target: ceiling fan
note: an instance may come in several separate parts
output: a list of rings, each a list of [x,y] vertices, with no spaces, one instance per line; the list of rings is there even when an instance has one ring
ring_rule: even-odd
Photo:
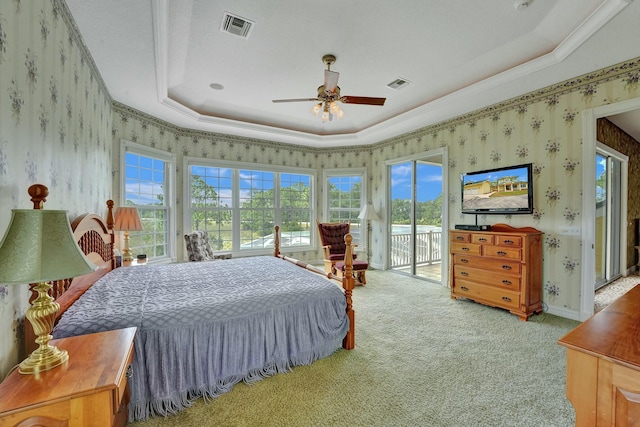
[[[343,103],[353,104],[374,105],[383,106],[386,98],[367,97],[357,96],[342,96],[340,93],[340,87],[336,84],[338,83],[339,73],[330,70],[331,65],[335,63],[336,59],[335,55],[328,54],[323,56],[322,60],[327,66],[327,70],[324,71],[324,84],[317,89],[318,95],[316,98],[280,99],[271,101],[274,103],[295,102],[313,101],[318,103],[311,109],[317,116],[322,110],[322,121],[324,122],[332,120],[334,116],[340,119],[345,115],[336,102],[339,101]]]

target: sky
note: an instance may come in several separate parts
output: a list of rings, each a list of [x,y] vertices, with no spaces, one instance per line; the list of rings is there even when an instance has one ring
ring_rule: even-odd
[[[441,166],[417,163],[417,201],[421,202],[435,200],[442,192],[442,170]],[[393,200],[400,199],[411,199],[411,162],[391,166],[391,196]]]

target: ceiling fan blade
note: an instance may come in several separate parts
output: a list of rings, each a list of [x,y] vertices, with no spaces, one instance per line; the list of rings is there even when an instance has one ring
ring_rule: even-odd
[[[324,79],[324,84],[325,90],[332,91],[330,92],[335,92],[337,86],[339,75],[339,73],[328,70],[325,70]]]
[[[317,98],[302,98],[298,99],[284,99],[272,100],[273,103],[277,103],[294,102],[315,101],[319,101],[319,99]]]
[[[344,103],[354,104],[377,105],[381,106],[385,104],[386,98],[367,97],[353,96],[342,96],[340,100]]]

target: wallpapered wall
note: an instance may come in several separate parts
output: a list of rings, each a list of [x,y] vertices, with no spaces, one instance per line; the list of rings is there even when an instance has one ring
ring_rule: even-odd
[[[448,147],[450,188],[448,196],[450,224],[473,223],[474,218],[460,213],[459,175],[464,172],[531,162],[534,166],[534,215],[504,215],[479,216],[478,224],[506,223],[515,226],[533,226],[544,232],[543,247],[543,300],[547,307],[553,306],[558,313],[574,313],[580,311],[581,269],[581,243],[579,237],[559,235],[559,227],[570,225],[581,226],[582,192],[582,125],[581,112],[586,109],[622,101],[640,96],[640,59],[636,59],[560,83],[523,96],[386,141],[376,146],[372,158],[374,206],[379,209],[384,205],[383,183],[385,179],[384,160],[443,147]],[[373,247],[383,238],[382,225],[378,224],[374,230]]]
[[[581,110],[640,96],[640,58],[611,67],[459,117],[369,146],[350,148],[314,149],[190,130],[177,127],[122,105],[112,102],[62,0],[30,2],[14,0],[0,2],[0,203],[6,212],[0,212],[0,229],[5,230],[9,220],[8,208],[29,206],[26,188],[35,181],[48,185],[51,191],[47,208],[67,208],[71,217],[83,212],[104,212],[104,201],[109,198],[119,200],[119,148],[121,138],[177,154],[178,198],[177,238],[182,234],[182,161],[185,155],[263,164],[286,165],[316,169],[319,179],[324,168],[367,167],[370,196],[378,212],[384,212],[385,200],[386,160],[417,154],[441,147],[449,149],[449,224],[473,221],[459,213],[459,190],[456,186],[460,172],[530,162],[535,166],[535,211],[534,215],[480,217],[480,223],[504,222],[516,226],[535,226],[544,232],[544,301],[549,306],[572,312],[579,311],[581,249],[579,238],[558,235],[559,226],[581,223]],[[18,326],[27,304],[26,287],[0,287],[0,373],[4,373],[19,360]],[[372,263],[381,265],[384,257],[380,244],[385,234],[384,224],[375,221],[372,238]],[[316,193],[316,206],[321,213],[322,185]],[[316,259],[319,255],[315,252],[295,255],[303,259]],[[182,258],[182,245],[178,243],[178,259]]]
[[[35,1],[3,0],[0,4],[0,207],[0,233],[4,235],[13,208],[31,209],[27,188],[36,182],[49,186],[49,195],[45,209],[67,209],[70,219],[84,212],[105,212],[104,201],[111,196],[111,101],[90,57],[81,43],[74,23],[70,20],[64,4],[57,1]],[[0,379],[19,359],[22,346],[19,331],[28,302],[28,286],[0,286]]]

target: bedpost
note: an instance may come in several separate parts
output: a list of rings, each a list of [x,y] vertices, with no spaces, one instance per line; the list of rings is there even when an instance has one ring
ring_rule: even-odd
[[[355,286],[353,274],[353,249],[352,244],[353,238],[351,234],[347,234],[345,237],[346,246],[345,257],[345,269],[342,281],[342,285],[345,292],[346,304],[346,310],[349,321],[349,330],[343,341],[343,348],[347,350],[353,349],[355,345],[355,313],[352,307],[352,292]]]
[[[275,229],[274,248],[274,256],[279,258],[280,254],[280,243],[279,226],[277,225],[273,228]]]
[[[108,210],[106,220],[107,229],[111,236],[110,238],[111,242],[110,241],[111,249],[111,268],[113,271],[116,267],[115,246],[115,234],[113,229],[114,225],[114,219],[113,215],[114,201],[112,200],[107,200],[106,204]]]

